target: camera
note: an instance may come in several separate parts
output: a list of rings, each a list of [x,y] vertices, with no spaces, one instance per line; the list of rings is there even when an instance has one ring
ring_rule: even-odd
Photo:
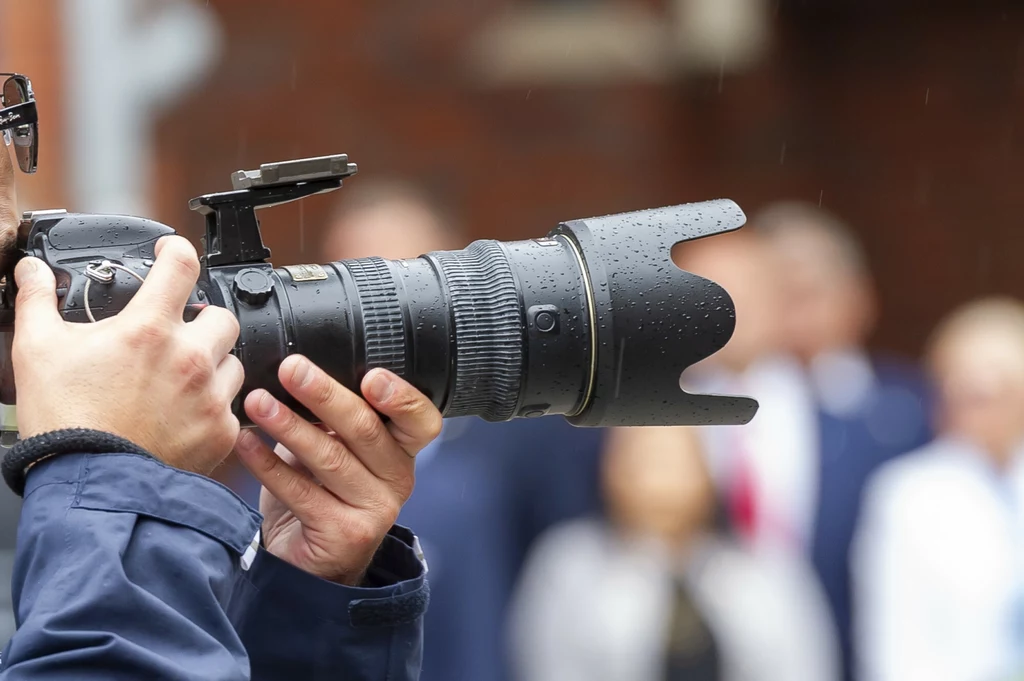
[[[404,378],[430,398],[446,417],[475,415],[491,421],[559,414],[578,426],[741,424],[752,419],[758,403],[745,397],[690,394],[680,387],[681,372],[723,347],[736,325],[733,305],[726,291],[711,281],[679,269],[670,258],[674,244],[741,228],[746,218],[733,201],[718,200],[563,222],[542,238],[509,242],[477,240],[462,250],[434,252],[402,261],[371,258],[275,267],[261,236],[257,210],[340,188],[358,169],[344,154],[267,164],[231,175],[233,190],[199,196],[188,205],[206,218],[201,275],[185,310],[186,321],[210,303],[227,308],[238,317],[241,333],[234,351],[245,368],[245,384],[233,408],[244,426],[251,426],[241,407],[244,394],[261,387],[307,418],[315,417],[284,390],[277,379],[278,364],[289,354],[302,353],[354,392],[369,369],[383,367]],[[59,309],[68,322],[90,323],[119,313],[139,288],[153,263],[156,240],[175,231],[167,226],[141,217],[35,211],[25,214],[18,231],[19,254],[40,257],[56,274]],[[9,350],[14,320],[15,283],[9,275],[0,294],[0,327]],[[16,398],[8,350],[0,362],[0,401],[11,406]],[[4,429],[17,428],[8,417]]]

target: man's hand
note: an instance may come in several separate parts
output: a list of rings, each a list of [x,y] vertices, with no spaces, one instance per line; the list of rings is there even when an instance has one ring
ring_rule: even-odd
[[[8,147],[0,144],[0,273],[6,272],[14,252],[16,244],[17,229],[20,220],[18,211],[15,184],[15,171]]]
[[[304,357],[293,354],[281,364],[278,377],[285,388],[324,422],[323,429],[306,422],[262,389],[249,393],[244,404],[248,415],[262,430],[284,446],[275,454],[250,431],[242,432],[236,450],[239,458],[263,485],[260,506],[265,518],[264,541],[269,552],[307,572],[340,584],[360,585],[373,556],[414,488],[414,456],[441,432],[442,416],[427,398],[402,379],[380,368],[368,372],[361,385],[367,402],[335,381]],[[375,409],[391,419],[385,426]]]
[[[156,245],[156,260],[143,285],[121,313],[95,323],[66,323],[58,313],[53,272],[36,258],[25,258],[17,265],[16,278],[19,287],[12,355],[16,385],[19,430],[24,438],[59,429],[84,428],[108,432],[132,441],[172,466],[207,474],[229,454],[240,428],[230,406],[244,379],[240,361],[230,354],[240,331],[237,320],[227,311],[214,305],[206,308],[190,323],[183,322],[184,308],[201,270],[194,247],[182,237],[163,237]]]

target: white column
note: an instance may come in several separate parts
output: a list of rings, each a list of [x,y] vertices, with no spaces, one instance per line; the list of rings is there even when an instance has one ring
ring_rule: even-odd
[[[63,0],[64,31],[66,39],[66,112],[68,148],[66,167],[73,211],[146,215],[150,213],[153,154],[153,125],[158,115],[184,93],[197,87],[220,55],[221,37],[215,14],[204,3],[187,0]]]

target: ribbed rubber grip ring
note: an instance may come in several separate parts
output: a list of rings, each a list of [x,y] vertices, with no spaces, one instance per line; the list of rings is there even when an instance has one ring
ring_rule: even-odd
[[[512,271],[504,252],[497,241],[484,240],[472,243],[462,251],[437,252],[433,254],[441,268],[448,285],[456,348],[454,391],[445,412],[446,417],[477,415],[489,421],[509,420],[514,414],[521,390],[524,347],[524,325],[521,307]]]
[[[387,369],[400,376],[404,376],[406,372],[406,342],[403,316],[394,278],[384,259],[377,257],[342,261],[354,279],[359,297],[363,323],[366,370],[379,367]]]

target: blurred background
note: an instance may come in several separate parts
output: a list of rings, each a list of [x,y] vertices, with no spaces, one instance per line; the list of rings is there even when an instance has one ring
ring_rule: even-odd
[[[361,171],[340,191],[260,213],[265,239],[279,265],[363,256],[407,257],[480,239],[540,237],[562,220],[721,197],[739,202],[753,228],[683,252],[678,264],[719,280],[735,297],[740,318],[734,348],[693,371],[694,385],[755,395],[764,406],[750,426],[709,430],[576,431],[557,418],[510,424],[455,420],[420,460],[418,488],[401,521],[421,533],[432,568],[433,597],[426,636],[424,681],[771,679],[998,680],[1024,675],[1024,479],[1016,457],[1024,436],[1024,327],[1016,298],[1024,296],[1019,256],[1024,249],[1024,3],[999,0],[437,0],[427,3],[250,0],[0,0],[2,69],[30,75],[39,102],[40,172],[18,178],[21,207],[144,214],[173,226],[198,244],[203,222],[187,209],[188,198],[228,188],[230,172],[272,161],[345,152]],[[220,477],[253,500],[258,490],[230,462]],[[17,504],[5,496],[0,541],[11,547]]]

